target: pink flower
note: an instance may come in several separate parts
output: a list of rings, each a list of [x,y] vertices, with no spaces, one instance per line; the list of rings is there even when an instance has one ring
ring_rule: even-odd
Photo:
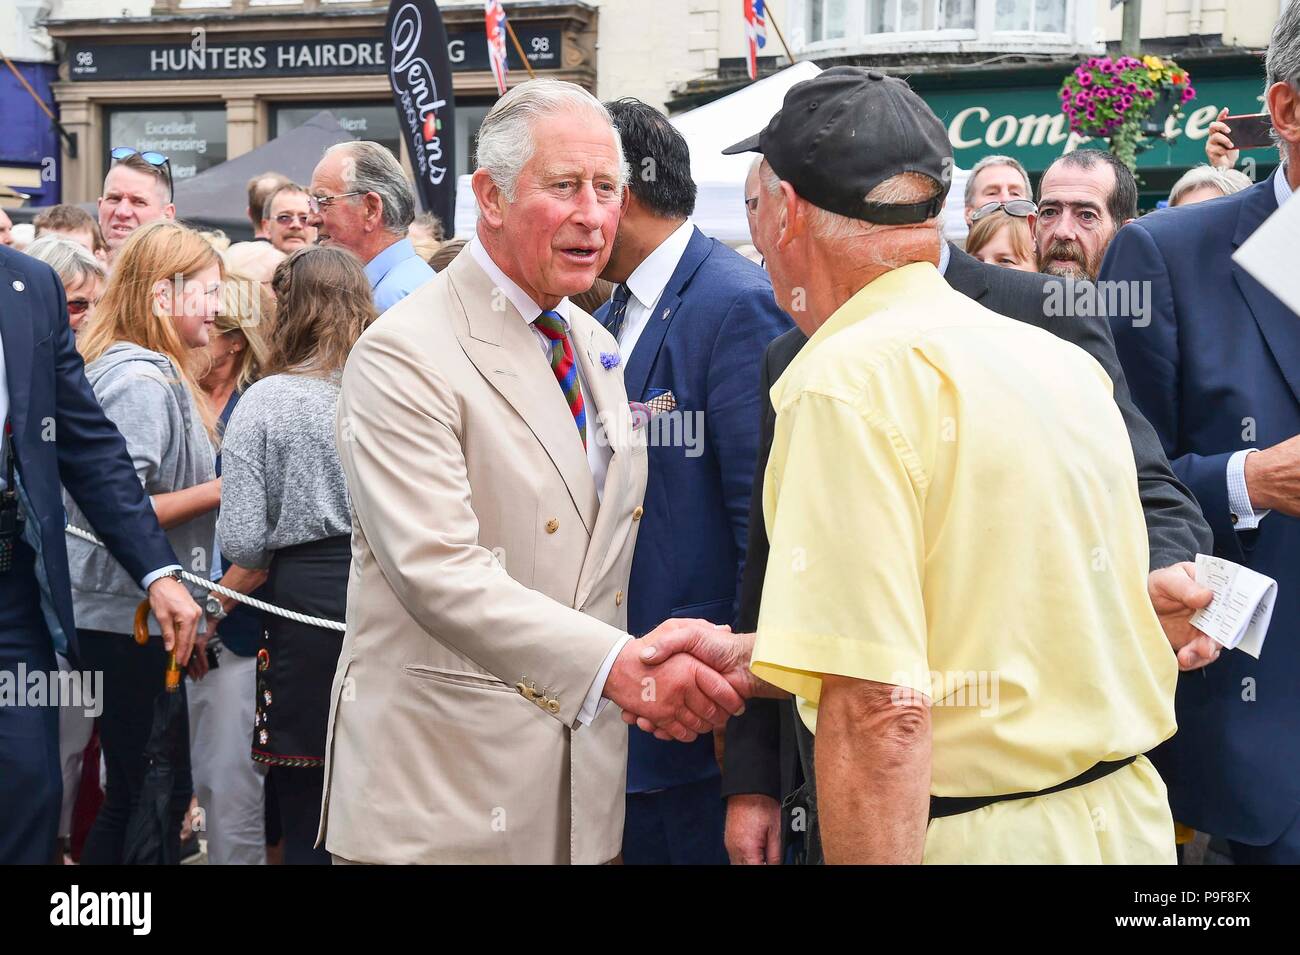
[[[1182,102],[1186,103],[1195,98],[1195,90],[1190,85],[1184,88],[1182,96]]]
[[[1093,85],[1093,76],[1085,72],[1083,73],[1079,73],[1078,78],[1080,85],[1085,88]]]

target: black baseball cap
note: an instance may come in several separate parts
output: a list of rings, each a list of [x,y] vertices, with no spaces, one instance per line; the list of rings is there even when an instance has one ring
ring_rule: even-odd
[[[780,179],[789,182],[798,194],[820,208],[849,217],[880,224],[895,225],[921,223],[939,214],[951,184],[952,149],[945,127],[928,105],[901,79],[859,67],[842,66],[829,69],[788,89],[781,108],[761,132],[722,151],[726,154],[761,152]],[[871,190],[889,178],[907,172],[925,175],[940,185],[940,192],[928,201],[906,204],[885,204],[865,201]]]

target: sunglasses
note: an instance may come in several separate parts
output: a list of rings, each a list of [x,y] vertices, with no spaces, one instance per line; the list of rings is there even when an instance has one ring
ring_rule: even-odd
[[[98,304],[97,300],[93,302],[84,298],[76,298],[67,300],[67,310],[70,315],[79,315],[83,314],[93,305]]]
[[[275,216],[275,221],[282,226],[288,226],[296,222],[303,225],[307,224],[309,217],[306,213],[293,214],[287,213],[283,213]]]
[[[1033,201],[1026,199],[1013,199],[1005,202],[990,202],[980,207],[971,217],[972,222],[978,221],[1000,210],[1004,210],[1007,214],[1022,218],[1038,215],[1038,208]]]
[[[141,152],[132,147],[121,146],[112,148],[110,156],[113,161],[120,161],[134,156],[138,156],[151,166],[162,169],[165,173],[169,189],[169,202],[174,201],[174,182],[168,157],[160,153],[152,151]]]

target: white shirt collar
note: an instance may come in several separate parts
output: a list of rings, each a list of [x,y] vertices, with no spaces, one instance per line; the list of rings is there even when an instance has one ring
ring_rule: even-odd
[[[491,257],[476,234],[469,244],[470,254],[493,282],[501,290],[523,318],[530,326],[544,310],[504,273]],[[569,326],[569,300],[566,296],[552,310],[560,316],[567,330]]]
[[[947,240],[941,236],[940,243],[940,254],[937,268],[941,276],[946,276],[946,271],[949,265],[951,254],[950,246]]]
[[[637,267],[628,278],[626,283],[633,296],[648,310],[656,304],[676,269],[693,235],[694,226],[689,218],[660,243]]]
[[[1291,196],[1293,191],[1289,183],[1287,176],[1287,170],[1285,165],[1280,165],[1274,177],[1275,195],[1278,206],[1281,207]]]

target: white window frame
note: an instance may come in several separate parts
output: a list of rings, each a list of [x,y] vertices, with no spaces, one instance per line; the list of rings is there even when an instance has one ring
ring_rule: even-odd
[[[1095,3],[1091,0],[1067,0],[1066,18],[1067,32],[999,31],[994,28],[996,17],[995,0],[976,0],[975,29],[954,29],[866,33],[866,0],[848,0],[845,37],[811,42],[807,41],[805,29],[810,5],[825,0],[789,0],[787,13],[792,51],[797,56],[834,56],[881,53],[932,52],[1042,52],[1059,53],[1094,52],[1104,49],[1103,38],[1095,25]]]

